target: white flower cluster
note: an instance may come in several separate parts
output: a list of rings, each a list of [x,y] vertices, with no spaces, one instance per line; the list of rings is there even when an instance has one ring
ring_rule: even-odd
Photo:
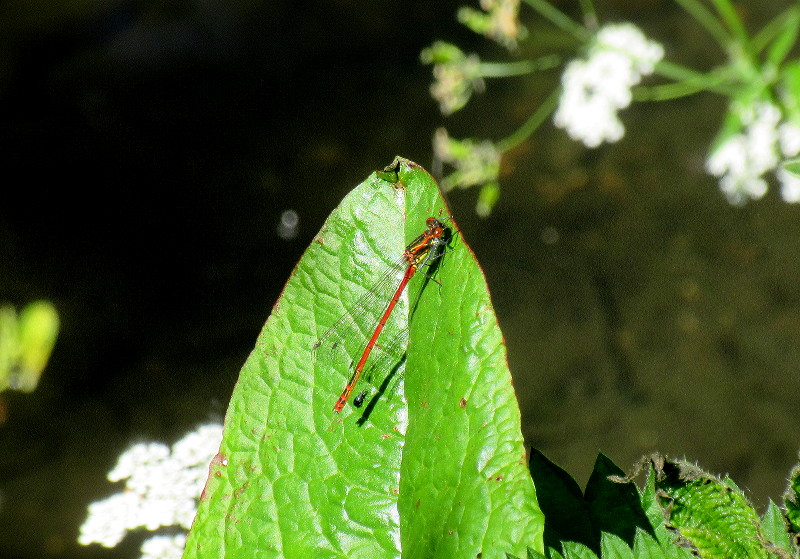
[[[445,115],[451,114],[462,108],[468,101],[474,91],[482,91],[484,86],[480,70],[480,59],[474,54],[466,55],[455,45],[441,41],[437,41],[430,47],[422,50],[420,57],[424,64],[434,64],[433,73],[435,80],[430,89],[432,95],[440,104],[440,111]]]
[[[106,547],[114,547],[123,539],[127,531],[142,527],[152,531],[162,526],[180,526],[188,530],[194,518],[198,500],[208,474],[208,465],[218,449],[222,438],[222,425],[209,424],[200,427],[173,445],[171,449],[162,443],[142,443],[132,446],[120,456],[116,465],[107,476],[110,481],[115,482],[125,480],[125,491],[89,505],[87,519],[81,527],[78,542],[82,544],[98,543]],[[170,542],[160,539],[142,548],[143,554],[155,557],[168,557],[161,550],[175,547],[178,540],[172,538]]]
[[[728,137],[715,149],[706,162],[706,168],[709,173],[720,178],[720,188],[731,204],[740,205],[751,199],[760,199],[768,189],[764,174],[777,168],[782,158],[795,157],[800,151],[800,127],[790,122],[781,123],[782,117],[781,110],[774,104],[767,102],[761,102],[745,108],[736,108],[743,127],[742,131]],[[800,179],[780,169],[775,172],[781,183],[781,195],[786,202],[800,202]]]
[[[154,536],[145,541],[139,549],[142,554],[140,559],[179,559],[182,557],[187,537],[183,534],[178,534],[173,536]]]
[[[606,25],[597,33],[586,59],[574,60],[568,64],[561,78],[563,91],[554,118],[555,125],[566,130],[571,137],[582,142],[589,147],[597,147],[603,142],[615,142],[624,135],[624,128],[616,113],[630,104],[632,87],[640,82],[642,77],[652,73],[655,65],[664,56],[664,48],[659,44],[649,40],[637,27],[629,23]]]

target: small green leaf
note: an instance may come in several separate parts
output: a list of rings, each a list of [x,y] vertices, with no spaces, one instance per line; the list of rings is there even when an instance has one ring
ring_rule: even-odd
[[[547,559],[547,556],[531,548],[527,548],[527,559]]]
[[[665,559],[666,555],[655,538],[639,528],[637,528],[634,538],[633,551],[633,556],[637,559]]]
[[[590,548],[578,542],[568,541],[562,542],[564,559],[598,559],[598,555]]]
[[[676,540],[677,536],[672,531],[668,530],[664,522],[664,512],[658,502],[657,491],[655,484],[656,474],[656,469],[650,466],[645,486],[641,494],[641,498],[642,506],[648,518],[651,525],[654,529],[654,535],[664,557],[672,559],[689,559],[693,557],[687,549],[676,544]],[[648,557],[649,555],[643,553],[643,557]],[[647,546],[648,554],[651,546]],[[661,557],[659,554],[655,557]]]
[[[800,178],[800,158],[796,158],[790,160],[784,161],[782,164],[783,169],[796,177]]]
[[[18,331],[20,347],[20,353],[16,377],[13,382],[14,388],[27,392],[33,391],[37,385],[40,377],[51,355],[59,330],[59,317],[55,308],[49,301],[39,300],[26,305],[20,313]]]
[[[55,307],[48,301],[40,300],[31,303],[24,307],[18,316],[12,305],[0,305],[0,391],[9,388],[31,393],[35,388],[52,352],[59,329],[59,318]]]
[[[478,200],[476,204],[476,214],[480,217],[488,217],[491,213],[500,196],[500,189],[499,185],[495,180],[482,185],[479,193]]]
[[[15,308],[11,305],[0,305],[0,391],[7,389],[16,366],[20,351],[17,314]]]
[[[657,501],[656,497],[655,478],[655,472],[653,468],[649,466],[649,462],[647,462],[649,469],[645,484],[640,494],[640,500],[642,508],[647,516],[651,525],[655,527],[662,523],[663,519],[663,515],[660,506]]]
[[[770,498],[767,509],[762,518],[761,523],[763,534],[766,540],[777,547],[786,551],[791,551],[791,543],[785,518],[780,510]]]
[[[634,554],[632,548],[621,538],[613,534],[604,531],[601,536],[601,557],[605,558],[628,559],[634,559]]]
[[[542,551],[543,520],[525,463],[519,414],[505,358],[505,351],[482,273],[453,221],[446,222],[454,233],[447,251],[434,267],[412,277],[377,344],[399,332],[406,353],[392,365],[374,368],[375,378],[360,382],[372,395],[363,409],[348,405],[337,415],[331,409],[351,373],[351,363],[311,347],[382,276],[389,263],[399,260],[407,243],[420,234],[429,215],[446,219],[449,213],[433,178],[417,164],[398,158],[387,170],[374,174],[348,195],[333,213],[295,268],[240,375],[226,418],[223,442],[212,466],[185,552],[184,558],[320,557],[369,558],[503,557],[506,552],[522,556],[528,547]],[[358,327],[370,333],[374,327],[366,324]]]

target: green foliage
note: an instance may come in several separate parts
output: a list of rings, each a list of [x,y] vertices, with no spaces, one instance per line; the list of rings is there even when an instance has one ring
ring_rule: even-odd
[[[657,462],[656,479],[657,496],[670,524],[682,538],[703,556],[708,558],[755,559],[768,557],[764,540],[760,533],[758,516],[741,490],[727,478],[719,479],[689,464],[681,462],[674,463],[665,460]]]
[[[790,529],[795,535],[800,534],[800,464],[792,470],[789,479],[789,484],[784,496],[784,501],[786,508],[786,514]]]
[[[413,278],[379,341],[400,336],[406,352],[387,367],[373,367],[371,397],[363,409],[347,405],[339,416],[331,408],[350,374],[350,362],[323,351],[311,354],[316,340],[352,306],[422,229],[428,216],[447,218],[448,213],[435,181],[416,164],[398,158],[392,166],[366,179],[333,212],[296,267],[243,368],[226,417],[223,442],[213,465],[183,557],[366,557],[503,557],[506,552],[521,555],[529,547],[542,552],[543,521],[533,484],[525,466],[519,416],[501,336],[480,269],[453,222],[445,221],[454,232],[445,255],[436,263],[433,280],[421,272]]]
[[[539,502],[545,515],[545,545],[560,550],[562,541],[577,542],[596,553],[600,553],[602,533],[611,533],[629,546],[633,545],[637,528],[653,535],[653,530],[642,506],[637,489],[632,482],[618,483],[609,480],[609,476],[621,476],[625,474],[602,454],[598,455],[593,472],[587,485],[585,492],[581,491],[576,482],[563,470],[548,460],[538,450],[532,450],[530,460],[530,471],[538,490]],[[577,552],[564,549],[565,554]]]
[[[52,352],[59,329],[59,319],[55,307],[47,301],[36,301],[27,305],[18,315],[13,307],[9,305],[0,306],[0,392],[9,388],[28,392],[34,391]]]
[[[531,454],[530,466],[546,521],[545,530],[546,557],[553,559],[613,558],[618,559],[688,559],[697,555],[707,559],[777,557],[783,559],[800,557],[781,510],[771,502],[760,520],[740,489],[729,479],[720,480],[684,462],[673,462],[659,456],[648,457],[636,469],[634,476],[644,464],[648,466],[648,477],[641,491],[609,459],[599,454],[594,470],[583,494],[568,474],[534,450]]]

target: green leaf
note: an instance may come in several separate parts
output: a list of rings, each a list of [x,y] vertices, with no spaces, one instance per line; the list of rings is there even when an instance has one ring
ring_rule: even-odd
[[[549,460],[538,449],[531,449],[529,464],[531,475],[538,490],[538,499],[545,517],[545,531],[544,538],[546,546],[561,549],[561,541],[576,541],[599,550],[600,533],[593,523],[589,506],[585,501],[580,487],[568,473]]]
[[[621,538],[613,534],[604,531],[601,536],[601,557],[605,558],[628,559],[634,559],[634,554],[632,548]]]
[[[687,549],[676,544],[676,535],[665,526],[664,519],[664,513],[658,501],[656,485],[656,469],[650,466],[645,486],[641,493],[641,504],[654,530],[655,537],[664,557],[675,559],[689,559],[694,557]],[[642,557],[649,557],[650,546],[646,546],[648,553],[642,552]],[[663,555],[656,555],[653,557],[660,557]],[[634,549],[637,550],[635,541]]]
[[[547,559],[547,556],[531,548],[527,548],[527,559]]]
[[[693,546],[701,556],[707,559],[759,559],[768,557],[759,530],[758,517],[742,492],[728,479],[720,480],[687,463],[676,463],[665,460],[658,466],[656,486],[661,504],[669,522],[684,540]]]
[[[800,465],[796,465],[793,469],[789,477],[789,481],[787,489],[783,496],[786,509],[786,518],[792,533],[796,534],[800,533]]]
[[[331,409],[350,374],[350,360],[337,360],[327,352],[312,353],[313,344],[380,278],[388,264],[399,259],[407,243],[421,233],[429,216],[445,217],[449,214],[434,179],[417,164],[398,158],[388,170],[373,174],[343,200],[302,257],[259,336],[256,346],[243,368],[226,417],[223,441],[210,473],[186,548],[184,558],[321,557],[378,558],[391,557],[503,557],[507,552],[522,556],[528,547],[542,551],[543,520],[525,463],[519,414],[499,330],[482,273],[454,222],[445,223],[454,231],[447,252],[427,272],[414,275],[377,344],[390,346],[397,333],[406,352],[387,364],[377,355],[372,378],[361,381],[371,394],[364,409],[347,405],[339,416]]]
[[[632,481],[624,483],[608,480],[609,476],[624,477],[625,473],[603,454],[599,453],[585,491],[585,499],[589,506],[595,525],[599,530],[613,534],[625,541],[628,546],[632,546],[636,529],[640,528],[654,535],[650,522],[642,507],[638,490]]]
[[[55,308],[49,301],[39,300],[26,305],[18,315],[11,305],[0,305],[0,391],[10,388],[30,393],[35,389],[52,352],[59,329],[59,317]]]
[[[638,527],[634,536],[633,555],[636,559],[665,559],[667,556],[656,539],[652,536]]]
[[[34,390],[53,350],[59,329],[59,318],[56,309],[49,301],[39,300],[26,305],[20,313],[18,330],[20,347],[20,353],[17,373],[13,383],[15,388],[23,391],[30,392]]]
[[[562,542],[564,559],[598,559],[598,555],[590,548],[578,542],[567,541]]]
[[[796,158],[794,159],[788,160],[782,163],[782,168],[789,173],[796,177],[800,178],[800,158]]]
[[[761,520],[761,525],[765,539],[777,547],[786,551],[792,551],[790,539],[786,522],[783,515],[780,510],[770,498],[767,509]]]

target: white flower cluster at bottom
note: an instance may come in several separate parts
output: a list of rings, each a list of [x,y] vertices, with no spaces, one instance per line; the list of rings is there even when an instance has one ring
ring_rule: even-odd
[[[162,443],[138,443],[120,455],[117,464],[107,477],[113,482],[125,480],[125,491],[89,505],[87,518],[81,527],[78,542],[84,545],[98,543],[106,547],[114,547],[123,539],[127,531],[143,527],[151,531],[163,526],[180,526],[188,531],[196,513],[197,502],[208,474],[208,465],[218,450],[222,437],[222,425],[208,424],[187,435],[170,448]],[[186,536],[181,535],[173,537],[156,536],[145,542],[142,548],[143,558],[159,558],[180,557]],[[170,550],[178,549],[178,553],[170,555]]]

